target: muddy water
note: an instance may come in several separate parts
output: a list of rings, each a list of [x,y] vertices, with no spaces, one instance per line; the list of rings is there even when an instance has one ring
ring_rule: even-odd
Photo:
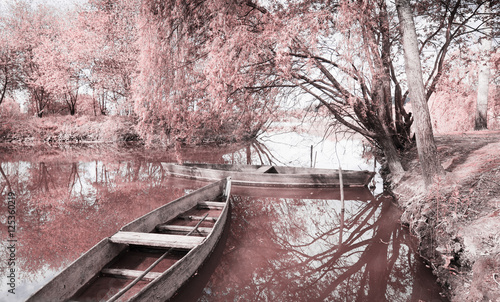
[[[441,301],[434,278],[416,255],[414,243],[408,233],[397,222],[400,213],[390,200],[378,191],[358,190],[347,192],[344,212],[338,190],[259,190],[251,188],[234,188],[231,223],[225,233],[224,241],[198,275],[189,282],[188,297],[185,289],[175,298],[179,301]],[[2,207],[0,236],[3,250],[7,250],[7,192],[16,192],[16,229],[13,234],[16,240],[16,258],[13,264],[2,254],[0,264],[0,301],[23,301],[56,274],[103,238],[111,235],[128,222],[204,184],[168,177],[161,168],[160,161],[174,162],[178,160],[219,163],[272,163],[333,168],[340,163],[347,169],[372,167],[374,163],[363,159],[359,152],[337,152],[332,159],[330,142],[320,143],[300,140],[293,138],[256,145],[190,149],[174,154],[132,146],[33,147],[20,150],[2,146],[0,154],[1,169],[0,186]],[[7,271],[15,267],[15,295],[8,293]]]

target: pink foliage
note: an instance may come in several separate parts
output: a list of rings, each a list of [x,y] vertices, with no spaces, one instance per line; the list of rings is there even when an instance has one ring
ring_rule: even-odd
[[[30,1],[16,1],[10,7],[7,16],[0,20],[3,35],[1,40],[10,43],[2,43],[2,57],[0,65],[4,65],[4,53],[10,54],[11,69],[20,87],[10,86],[11,91],[18,89],[28,91],[31,112],[40,116],[47,113],[52,103],[54,108],[61,104],[65,105],[71,114],[76,113],[79,95],[83,88],[96,90],[103,102],[98,104],[105,106],[108,101],[117,107],[126,100],[130,102],[132,77],[136,70],[135,23],[138,0],[119,1],[108,7],[114,1],[92,0],[89,5],[70,11],[62,12],[48,6],[35,4]],[[99,112],[106,112],[101,107]]]
[[[461,49],[452,53],[446,64],[445,72],[437,88],[437,92],[433,95],[429,101],[429,106],[432,118],[434,130],[438,133],[443,133],[455,131],[470,131],[474,129],[474,123],[476,107],[477,89],[478,63],[480,58],[479,53],[465,49]],[[498,63],[498,55],[499,49],[491,55],[492,78],[490,81],[490,87],[488,107],[488,129],[499,129],[500,101],[498,95],[499,91],[496,84],[500,79],[500,70],[494,66]]]
[[[399,42],[398,20],[393,3],[386,1],[328,1],[266,1],[214,0],[196,1],[164,0],[90,0],[88,5],[63,15],[54,9],[27,1],[15,1],[6,18],[0,20],[0,26],[3,34],[0,38],[0,80],[11,78],[10,92],[19,89],[29,92],[31,113],[41,115],[67,107],[69,112],[93,115],[117,114],[132,115],[137,118],[141,134],[150,141],[157,140],[168,144],[196,142],[211,136],[217,142],[224,137],[253,137],[273,120],[281,119],[280,100],[291,95],[307,95],[307,102],[314,100],[338,120],[372,140],[382,137],[393,137],[398,148],[404,146],[412,120],[402,106],[407,86],[402,66],[402,54]],[[422,57],[427,88],[434,95],[430,102],[436,131],[468,130],[474,106],[476,57],[458,52],[470,46],[467,39],[450,40],[449,46],[444,45],[447,24],[462,39],[458,24],[473,12],[460,6],[460,16],[451,16],[453,3],[441,3],[426,0],[415,3],[416,13],[420,14],[417,29],[422,45]],[[491,124],[497,123],[499,91],[495,88],[500,81],[497,70],[492,81]],[[500,56],[498,50],[492,55],[492,64],[499,70]],[[435,78],[439,79],[437,90],[433,88]],[[3,66],[9,66],[10,72],[3,71]]]
[[[197,4],[192,1],[167,1],[160,4],[156,1],[144,1],[139,26],[141,30],[139,41],[141,48],[139,59],[140,72],[134,84],[135,90],[135,111],[139,118],[142,133],[153,140],[154,136],[167,143],[177,142],[188,143],[201,137],[227,136],[231,137],[254,136],[258,130],[262,128],[276,107],[273,105],[274,89],[270,87],[259,88],[252,92],[246,89],[260,84],[264,85],[272,75],[265,73],[260,74],[262,57],[271,51],[264,39],[248,30],[248,24],[243,24],[241,17],[246,14],[249,19],[262,17],[258,11],[253,12],[250,7],[234,2],[230,2],[223,5],[218,1],[212,0]],[[258,31],[266,30],[259,25]]]
[[[429,105],[431,113],[432,124],[436,133],[444,133],[458,131],[471,131],[474,127],[474,114],[476,106],[475,102],[476,98],[474,94],[466,94],[458,95],[443,91],[439,91],[433,95],[429,101]]]
[[[19,103],[17,103],[14,99],[10,98],[5,98],[0,106],[0,118],[2,118],[9,117],[9,118],[21,116],[21,112]]]
[[[18,78],[23,79],[19,81],[28,92],[35,113],[41,116],[50,99],[50,90],[44,87],[45,82],[44,78],[47,74],[39,64],[37,57],[37,48],[41,46],[45,41],[55,39],[57,35],[57,19],[54,11],[48,7],[40,5],[34,9],[29,2],[19,1],[13,4],[10,8],[9,13],[4,20],[5,32],[11,42],[11,47],[13,48],[12,59]]]
[[[140,0],[116,1],[90,0],[90,8],[80,12],[78,18],[78,28],[81,34],[79,49],[79,55],[84,61],[89,74],[87,78],[88,84],[100,102],[102,114],[106,112],[106,102],[118,106],[124,103],[131,103],[132,87],[132,79],[136,72],[137,68],[138,44],[136,44],[137,36],[137,22],[136,18]]]

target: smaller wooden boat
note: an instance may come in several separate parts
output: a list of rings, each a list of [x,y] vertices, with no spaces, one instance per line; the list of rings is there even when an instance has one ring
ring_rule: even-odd
[[[218,180],[227,177],[232,177],[232,185],[271,187],[295,187],[297,188],[340,187],[340,181],[339,170],[291,167],[264,165],[241,165],[219,164],[209,164],[187,163],[181,165],[169,163],[162,163],[163,169],[170,175],[196,180],[209,181]],[[342,170],[342,181],[344,187],[363,187],[368,185],[375,173],[367,171],[362,171]]]
[[[166,301],[196,272],[210,254],[221,237],[228,215],[231,184],[230,177],[211,184],[173,201],[141,217],[126,225],[114,235],[104,239],[79,258],[30,297],[28,301]]]

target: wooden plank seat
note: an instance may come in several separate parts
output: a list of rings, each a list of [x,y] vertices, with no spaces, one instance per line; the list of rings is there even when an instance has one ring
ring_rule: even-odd
[[[203,202],[198,202],[198,208],[201,209],[215,209],[215,210],[219,209],[223,209],[226,203],[224,202],[205,201],[201,201]]]
[[[104,275],[106,275],[114,277],[128,279],[134,279],[140,276],[143,272],[144,271],[136,270],[124,269],[110,268],[106,268],[101,271]],[[161,273],[157,272],[149,272],[141,279],[147,281],[152,281],[161,275]]]
[[[182,215],[178,216],[179,219],[188,220],[201,220],[203,219],[204,221],[215,222],[217,221],[218,217],[206,216],[208,217],[203,216],[193,215]]]
[[[180,234],[187,234],[193,230],[195,228],[192,226],[185,226],[173,225],[165,224],[161,224],[157,226],[156,225],[156,230],[160,232],[166,232]],[[203,236],[208,236],[212,230],[214,228],[206,227],[198,227],[196,231],[195,230],[193,234],[199,233]]]
[[[150,233],[134,232],[130,232],[120,231],[113,235],[110,239],[111,242],[124,244],[145,246],[154,247],[172,248],[191,249],[197,246],[202,243],[205,238],[197,236],[190,236],[167,234]]]

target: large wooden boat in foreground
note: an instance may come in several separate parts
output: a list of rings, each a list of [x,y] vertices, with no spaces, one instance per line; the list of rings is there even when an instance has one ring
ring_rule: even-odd
[[[324,187],[340,187],[340,176],[339,170],[291,167],[264,165],[241,165],[219,164],[208,164],[186,163],[181,165],[169,163],[162,163],[162,166],[168,174],[175,176],[204,181],[212,181],[231,176],[233,185],[273,187],[289,187],[304,188],[311,187],[315,188]],[[375,173],[367,171],[362,171],[342,170],[342,178],[343,186],[348,187],[361,187],[368,186]]]
[[[228,217],[231,182],[229,177],[202,188],[169,203],[141,217],[126,225],[114,235],[104,239],[79,258],[29,298],[28,301],[166,301],[195,273],[212,251],[219,240]]]

